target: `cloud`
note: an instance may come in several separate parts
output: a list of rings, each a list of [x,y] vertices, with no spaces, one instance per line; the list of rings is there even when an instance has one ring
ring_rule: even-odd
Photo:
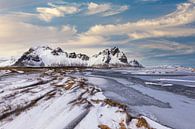
[[[102,16],[109,16],[118,14],[123,12],[127,10],[128,10],[128,6],[125,5],[121,6],[117,5],[113,5],[109,3],[99,4],[92,2],[91,2],[87,4],[88,8],[88,9],[86,13],[88,15],[100,14]]]
[[[0,45],[2,46],[6,44],[8,46],[13,46],[13,44],[17,44],[17,46],[29,47],[33,45],[37,45],[41,43],[44,44],[53,44],[67,41],[68,40],[69,40],[75,36],[77,32],[76,28],[74,26],[66,25],[63,26],[59,29],[55,27],[49,26],[40,26],[22,22],[23,21],[18,21],[13,19],[13,18],[8,17],[4,16],[6,17],[0,17]],[[6,51],[1,47],[0,52],[1,51]]]
[[[185,44],[172,41],[168,40],[161,39],[155,40],[148,39],[144,39],[144,40],[133,41],[130,43],[126,45],[127,50],[127,54],[131,59],[135,58],[136,59],[143,60],[147,61],[155,58],[157,59],[161,58],[165,58],[166,59],[171,56],[177,56],[186,55],[195,54],[195,45],[193,44]]]
[[[47,4],[51,7],[39,7],[36,9],[39,14],[39,18],[46,21],[50,21],[51,20],[55,17],[62,17],[66,14],[74,14],[79,12],[80,11],[78,7],[77,6],[65,5],[56,5],[51,3]]]
[[[140,46],[140,47],[145,48],[154,49],[165,50],[176,51],[187,50],[189,52],[194,52],[195,50],[193,50],[192,46],[187,45],[178,43],[177,42],[173,42],[166,40],[160,40],[158,41],[150,40],[149,39],[150,43],[144,43],[141,45]]]
[[[118,6],[120,5],[114,5],[110,3],[107,3],[99,4],[92,2],[89,3],[85,3],[69,4],[65,3],[56,5],[57,4],[49,3],[48,4],[49,7],[37,7],[36,10],[39,13],[38,16],[40,19],[48,22],[52,20],[53,18],[58,17],[63,17],[68,14],[74,14],[78,13],[82,11],[86,13],[85,14],[89,15],[93,15],[98,14],[103,17],[115,15],[123,12],[129,9],[127,5]],[[88,6],[86,7],[88,8],[80,8],[84,6],[84,7]]]
[[[47,2],[54,1],[52,0],[40,0],[42,1],[28,0],[29,1],[25,0],[13,0],[15,1],[11,0],[0,0],[0,11],[6,9],[4,10],[11,9],[15,8],[13,9],[25,7],[29,6],[42,4]]]
[[[164,37],[185,37],[193,35],[195,35],[195,29],[193,28],[169,28],[165,29],[157,30],[152,30],[141,32],[133,32],[128,34],[129,38],[132,39],[138,39],[149,38]]]
[[[49,45],[53,47],[54,47],[60,46],[60,43],[66,44],[68,47],[68,45],[72,47],[71,45],[65,42],[75,37],[77,32],[76,27],[68,25],[63,26],[59,29],[55,27],[49,26],[40,26],[27,23],[25,23],[21,21],[13,20],[15,19],[9,17],[4,18],[0,17],[0,47],[0,55],[3,56],[9,56],[18,55],[22,54],[25,50],[33,46],[42,45]]]
[[[100,25],[96,25],[90,28],[86,33],[89,35],[99,35],[103,36],[122,35],[128,35],[132,40],[153,37],[168,37],[187,36],[194,35],[194,30],[193,28],[181,27],[179,26],[183,26],[187,24],[193,23],[195,20],[195,3],[194,1],[190,1],[187,3],[179,4],[177,7],[176,11],[173,12],[167,15],[160,17],[156,19],[144,20],[140,20],[136,22],[128,22],[124,24],[116,24]]]
[[[98,45],[96,44],[100,45],[104,45],[108,43],[108,39],[101,36],[96,36],[81,34],[79,34],[72,39],[66,41],[66,44],[62,43],[62,44],[67,45],[65,44],[77,45],[81,47],[82,46],[89,46]]]
[[[149,40],[139,46],[140,48],[145,49],[151,49],[149,50],[153,49],[166,51],[166,53],[153,55],[153,57],[162,57],[171,56],[182,55],[191,54],[195,53],[195,45],[188,45],[175,42],[166,40],[161,40],[157,41],[153,40]]]
[[[128,10],[128,6],[124,5],[124,6],[117,7],[117,9],[110,10],[105,12],[105,13],[102,14],[102,16],[110,16],[118,14],[123,12],[127,10]]]
[[[113,24],[101,25],[97,25],[90,27],[88,31],[82,33],[75,39],[69,42],[80,43],[80,45],[92,45],[97,44],[101,45],[106,44],[112,44],[112,36],[122,36],[126,35],[128,39],[119,41],[121,45],[122,44],[127,44],[132,41],[134,40],[138,40],[148,38],[170,37],[179,37],[190,36],[195,35],[195,29],[193,28],[185,27],[186,24],[192,23],[195,19],[194,17],[195,15],[194,11],[195,11],[193,2],[188,2],[190,3],[185,3],[178,5],[176,11],[173,12],[167,15],[160,17],[156,19],[144,20],[140,20],[136,22],[129,22],[122,24]]]
[[[75,26],[64,25],[64,27],[63,25],[61,31],[65,33],[63,34],[66,34],[73,35],[77,33],[77,30]]]
[[[111,5],[109,4],[97,4],[92,2],[88,4],[88,10],[87,14],[90,15],[91,15],[104,12],[111,9]]]

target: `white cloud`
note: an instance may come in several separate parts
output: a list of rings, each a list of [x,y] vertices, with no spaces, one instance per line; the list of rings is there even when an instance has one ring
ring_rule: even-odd
[[[146,48],[149,49],[155,49],[169,51],[172,51],[168,53],[158,54],[153,56],[155,57],[170,56],[177,55],[190,54],[195,53],[195,45],[188,45],[175,42],[166,40],[161,40],[157,41],[153,40],[148,40],[150,41],[147,41],[144,43],[138,46],[141,48],[146,49]],[[148,42],[150,43],[147,43]]]
[[[46,2],[53,1],[51,0],[42,0],[40,1],[36,0],[38,1],[32,0],[27,0],[29,1],[25,0],[0,0],[0,10],[5,9],[19,8],[24,7],[28,7],[29,6],[42,4]]]
[[[120,5],[115,5],[108,3],[99,4],[92,2],[89,3],[78,4],[74,4],[70,5],[63,3],[66,5],[56,5],[52,3],[48,3],[48,6],[50,7],[37,7],[36,10],[39,13],[38,16],[40,19],[48,22],[52,20],[53,18],[58,17],[63,17],[68,14],[74,14],[84,10],[85,14],[90,15],[99,14],[99,15],[104,17],[118,14],[123,12],[129,9],[127,5],[118,6]],[[86,8],[81,8],[82,5],[87,6],[87,10]]]
[[[131,42],[131,43],[127,49],[127,56],[131,57],[130,58],[134,57],[137,59],[141,59],[139,60],[150,58],[156,58],[163,57],[174,56],[183,55],[194,54],[195,52],[195,45],[193,44],[185,44],[172,41],[161,39],[155,40],[148,39],[144,39],[146,40],[141,40],[133,42]]]
[[[91,46],[95,45],[99,44],[97,45],[102,45],[107,44],[108,41],[107,38],[105,38],[101,36],[95,36],[82,34],[78,34],[77,36],[70,40],[66,41],[67,44],[69,44],[81,46]]]
[[[77,33],[77,30],[75,26],[73,26],[65,25],[64,27],[63,25],[61,31],[65,33],[65,34],[69,33],[67,34],[73,35]]]
[[[55,17],[62,17],[66,14],[74,14],[79,12],[80,11],[78,7],[76,6],[66,5],[62,5],[58,6],[51,3],[49,3],[49,6],[51,7],[39,7],[36,9],[39,14],[39,18],[46,21],[49,21]]]
[[[195,29],[193,28],[168,28],[166,29],[156,30],[152,30],[141,32],[133,32],[128,34],[129,38],[134,39],[150,38],[161,37],[184,37],[186,36],[195,35]]]
[[[40,43],[43,45],[54,45],[69,40],[75,36],[77,32],[76,28],[74,26],[66,25],[65,25],[60,29],[51,26],[47,26],[45,27],[22,22],[23,21],[16,20],[11,17],[7,16],[9,17],[4,16],[6,17],[0,17],[0,47],[1,45],[0,52],[2,53],[6,53],[6,49],[2,46],[6,46],[12,48],[13,48],[13,50],[17,52],[18,50],[17,48],[25,49],[34,45],[40,45]]]
[[[91,2],[87,4],[88,8],[88,9],[86,13],[88,15],[100,14],[102,16],[109,16],[118,14],[127,10],[128,10],[128,6],[125,5],[121,6],[117,5],[113,5],[109,3],[101,4],[99,4]]]
[[[99,35],[103,36],[120,35],[129,35],[130,38],[135,39],[139,39],[151,37],[168,37],[187,36],[194,35],[194,29],[192,28],[182,27],[184,28],[179,27],[194,22],[195,20],[195,2],[191,0],[191,2],[180,4],[177,7],[176,11],[167,15],[160,17],[156,19],[145,20],[141,20],[136,22],[130,22],[123,24],[116,24],[100,25],[96,25],[90,28],[86,33],[89,35]]]
[[[87,14],[90,15],[91,15],[104,12],[111,9],[111,5],[109,4],[97,4],[92,2],[88,4],[88,10]]]
[[[135,22],[130,22],[123,24],[118,24],[98,25],[92,26],[88,31],[80,34],[79,35],[76,39],[70,41],[70,42],[79,43],[82,45],[107,44],[112,42],[111,36],[118,35],[125,35],[129,37],[128,41],[126,40],[120,41],[122,45],[123,44],[127,43],[131,40],[135,40],[147,38],[169,37],[179,37],[195,35],[195,29],[193,28],[185,27],[185,25],[191,23],[195,20],[194,15],[195,17],[195,10],[193,1],[188,3],[180,4],[174,12],[169,14],[165,16],[160,17],[156,19],[146,20],[142,20]]]
[[[128,41],[139,39],[149,38],[164,37],[178,37],[195,35],[195,28],[189,28],[184,26],[187,24],[192,23],[195,19],[193,18],[195,14],[194,11],[195,11],[193,2],[189,2],[189,3],[180,4],[174,12],[169,14],[165,16],[160,17],[156,19],[146,20],[142,20],[135,22],[130,22],[123,24],[118,24],[98,25],[92,26],[89,30],[80,34],[76,34],[78,35],[73,39],[67,41],[69,44],[73,43],[74,44],[78,44],[79,46],[92,45],[97,45],[113,44],[112,39],[111,37],[115,35],[125,35],[129,37],[129,39],[125,39],[120,41],[119,40],[120,44],[126,44],[130,42]]]

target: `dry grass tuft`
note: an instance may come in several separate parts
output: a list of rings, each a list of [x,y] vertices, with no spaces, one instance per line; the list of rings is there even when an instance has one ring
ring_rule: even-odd
[[[139,128],[143,127],[147,129],[153,129],[151,128],[150,128],[149,124],[147,122],[144,118],[141,117],[136,119],[139,121],[137,122],[136,126]]]
[[[118,107],[124,110],[125,112],[127,108],[127,106],[125,105],[110,99],[105,99],[104,102],[109,105],[113,107]]]
[[[100,99],[94,100],[96,99],[91,99],[92,102],[98,104],[101,102],[103,102],[103,100],[98,100]]]
[[[75,83],[74,81],[68,81],[66,85],[65,86],[65,90],[68,90],[72,88]]]
[[[106,125],[101,124],[103,125],[98,125],[98,128],[103,129],[112,129]]]
[[[120,128],[119,126],[119,129],[127,129],[124,123],[124,120],[122,120],[119,124]]]

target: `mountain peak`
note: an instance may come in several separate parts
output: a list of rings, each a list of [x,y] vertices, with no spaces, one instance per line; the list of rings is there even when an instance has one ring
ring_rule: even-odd
[[[135,67],[143,67],[138,61],[134,59],[135,60],[132,60],[129,62],[130,66]]]
[[[57,56],[61,54],[62,53],[66,54],[67,57],[67,53],[66,53],[59,47],[58,47],[50,52],[52,53],[52,54]]]
[[[38,49],[47,50],[52,50],[52,48],[50,48],[50,47],[46,45],[47,46],[41,45],[40,46],[32,47],[29,49],[36,50],[40,50]]]
[[[129,65],[127,59],[126,55],[122,52],[120,51],[118,47],[112,47],[114,48],[106,49],[105,49],[100,52],[98,53],[100,54],[96,54],[91,57],[89,64],[92,66],[103,66],[114,67],[123,66],[127,66]]]
[[[110,48],[112,49],[110,50],[112,55],[115,55],[116,53],[120,53],[120,51],[118,47],[112,47],[114,48]]]

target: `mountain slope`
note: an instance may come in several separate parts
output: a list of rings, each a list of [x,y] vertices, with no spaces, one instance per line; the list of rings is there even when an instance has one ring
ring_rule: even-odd
[[[16,61],[17,59],[17,57],[12,57],[9,59],[0,59],[0,67],[4,67],[13,65]]]

